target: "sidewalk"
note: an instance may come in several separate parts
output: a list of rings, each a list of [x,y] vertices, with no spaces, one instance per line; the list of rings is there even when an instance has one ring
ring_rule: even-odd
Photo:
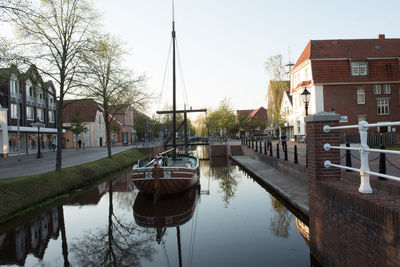
[[[18,157],[16,156],[9,157],[5,159],[0,159],[0,180],[17,177],[38,174],[55,170],[56,160],[56,152],[51,151],[42,153],[43,157],[39,159],[36,159],[36,154],[25,155],[21,156],[21,161],[17,161]],[[93,161],[107,157],[107,147],[96,147],[94,148],[89,148],[79,150],[73,149],[63,149],[62,154],[62,168],[69,167]],[[112,149],[112,155],[130,149],[138,146],[114,146]],[[139,146],[143,148],[143,145]]]

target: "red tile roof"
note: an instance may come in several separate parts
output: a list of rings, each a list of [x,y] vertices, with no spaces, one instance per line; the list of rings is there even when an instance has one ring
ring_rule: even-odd
[[[238,117],[246,117],[254,110],[236,110],[237,116]]]
[[[254,110],[249,114],[248,119],[257,118],[266,118],[267,114],[267,109],[263,108],[265,107],[261,107],[259,108]]]
[[[80,99],[78,100],[65,100],[64,102],[63,117],[63,123],[67,123],[71,122],[72,117],[74,117],[77,112],[78,112],[81,117],[83,122],[93,122],[96,120],[96,116],[97,110],[101,110],[99,106],[97,104],[93,99]]]
[[[338,40],[310,40],[297,61],[294,67],[295,68],[308,59],[337,58],[350,58],[353,60],[366,60],[367,58],[386,57],[400,57],[400,39],[350,39],[346,40],[340,39]]]

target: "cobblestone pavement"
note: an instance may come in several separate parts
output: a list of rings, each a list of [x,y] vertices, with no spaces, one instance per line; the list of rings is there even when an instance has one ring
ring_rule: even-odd
[[[50,171],[55,170],[56,158],[56,152],[51,151],[42,153],[43,157],[39,159],[35,159],[37,154],[21,155],[21,161],[18,161],[18,156],[12,156],[4,159],[0,159],[0,180],[10,178],[43,173]],[[62,158],[62,166],[63,168],[81,164],[107,157],[107,147],[96,147],[94,148],[88,148],[79,150],[73,149],[63,149]],[[146,147],[156,145],[159,143],[147,143],[145,144],[140,144],[133,146],[116,146],[112,147],[112,155],[135,147]]]

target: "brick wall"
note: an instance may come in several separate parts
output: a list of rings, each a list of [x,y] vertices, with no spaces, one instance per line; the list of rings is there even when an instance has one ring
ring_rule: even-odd
[[[373,194],[362,194],[358,192],[361,179],[342,179],[340,169],[334,168],[324,168],[323,163],[327,158],[333,163],[339,164],[339,150],[323,151],[323,143],[329,143],[333,145],[338,145],[338,131],[332,131],[326,134],[323,130],[323,125],[336,125],[339,114],[334,121],[334,115],[322,114],[317,113],[306,118],[307,144],[309,159],[309,174],[308,178],[309,192],[309,210],[310,250],[314,257],[324,266],[400,266],[400,199],[398,191],[390,190],[390,192],[385,191],[385,186],[381,186],[378,191],[375,187]]]
[[[341,125],[351,124],[358,124],[358,115],[366,115],[366,119],[368,122],[391,121],[400,121],[400,84],[391,84],[391,94],[383,94],[383,84],[381,84],[381,94],[374,94],[373,89],[373,84],[352,84],[350,85],[324,85],[324,111],[329,112],[333,108],[335,112],[344,116],[348,116],[348,123],[341,123]],[[377,98],[389,98],[389,115],[377,115]],[[365,104],[357,104],[357,88],[365,88]],[[350,130],[342,130],[341,134],[348,132],[356,133],[358,131],[349,129]],[[377,128],[371,128],[370,132],[376,132]],[[379,82],[375,84],[380,84]]]

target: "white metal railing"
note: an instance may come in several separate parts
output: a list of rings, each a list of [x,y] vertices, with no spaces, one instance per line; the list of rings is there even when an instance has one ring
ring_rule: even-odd
[[[334,164],[327,160],[323,163],[325,167],[334,167],[358,172],[360,173],[361,183],[359,188],[359,192],[364,193],[372,193],[372,189],[370,185],[370,175],[373,175],[397,181],[400,181],[400,177],[384,174],[379,173],[370,171],[368,159],[369,152],[380,153],[395,154],[400,155],[400,151],[387,150],[377,149],[370,149],[367,143],[367,135],[368,128],[374,127],[395,126],[400,126],[400,122],[381,122],[370,124],[366,121],[362,121],[357,125],[336,126],[332,127],[325,125],[323,129],[326,132],[337,129],[354,129],[358,128],[360,136],[360,147],[352,147],[332,146],[327,143],[323,145],[325,150],[335,149],[350,150],[359,151],[360,155],[360,159],[361,165],[359,169],[336,164]]]

